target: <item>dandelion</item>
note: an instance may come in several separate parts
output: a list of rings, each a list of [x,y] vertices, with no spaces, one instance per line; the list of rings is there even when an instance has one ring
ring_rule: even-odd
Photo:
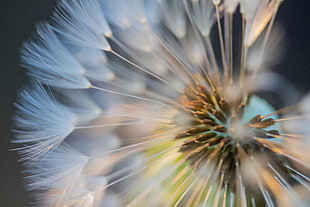
[[[307,206],[310,202],[308,196],[310,187],[309,122],[308,95],[298,103],[277,110],[260,95],[262,90],[273,90],[272,84],[277,80],[268,72],[278,60],[281,53],[282,29],[274,22],[282,0],[276,0],[125,0],[61,0],[49,22],[39,23],[33,38],[25,43],[21,53],[23,67],[27,68],[32,83],[21,92],[16,115],[16,140],[21,161],[24,165],[28,189],[33,192],[35,205],[64,207],[75,206],[88,207],[103,206],[107,207],[138,206],[242,206]]]

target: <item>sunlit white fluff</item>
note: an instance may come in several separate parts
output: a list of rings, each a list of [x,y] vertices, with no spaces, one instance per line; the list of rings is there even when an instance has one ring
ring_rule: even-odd
[[[69,52],[48,24],[40,24],[37,28],[37,40],[25,43],[24,48],[21,52],[22,54],[22,63],[27,67],[33,70],[29,70],[29,74],[38,80],[47,84],[54,86],[69,88],[85,88],[89,87],[90,83],[84,76],[85,70]]]
[[[69,190],[73,190],[75,180],[82,176],[81,171],[87,162],[87,158],[66,144],[62,144],[57,148],[47,153],[45,157],[32,165],[32,169],[28,171],[33,175],[27,177],[33,181],[28,185],[33,189],[49,189],[53,188],[66,191]]]
[[[100,2],[102,2],[104,6],[103,7],[104,14],[108,21],[114,25],[117,25],[123,28],[124,28],[132,26],[136,26],[137,23],[144,23],[142,22],[146,20],[146,14],[144,11],[144,4],[143,0],[129,0],[125,2],[121,0],[112,1],[106,0],[104,0]]]
[[[273,44],[266,44],[266,43],[263,38],[259,38],[252,46],[249,50],[248,53],[246,63],[248,70],[255,72],[258,72],[258,70],[267,70],[271,67],[277,64],[281,58],[284,54],[285,53],[283,49],[285,46],[285,44],[283,40],[284,38],[284,33],[285,33],[283,28],[274,26],[273,31],[277,31],[270,34],[269,39]]]
[[[245,16],[246,23],[245,34],[245,38],[244,40],[246,45],[252,45],[257,38],[261,33],[270,20],[275,17],[275,15],[279,7],[282,0],[273,0],[275,1],[264,0],[260,1],[260,0],[255,0],[254,2],[256,1],[256,5],[251,1],[245,0],[244,3],[241,3],[240,7],[243,12],[244,12]]]
[[[193,21],[203,36],[209,36],[212,28],[215,22],[216,17],[215,14],[215,9],[211,1],[205,0],[201,1],[186,1],[186,8],[190,15]]]
[[[92,80],[99,81],[104,81],[109,82],[114,80],[115,79],[115,75],[113,71],[111,69],[107,58],[105,53],[102,52],[102,50],[94,48],[78,48],[74,47],[70,49],[79,63],[84,67],[87,68],[85,75],[86,76],[90,79]]]
[[[152,50],[157,47],[156,40],[147,30],[146,21],[151,25],[157,24],[156,20],[158,20],[158,13],[156,9],[152,8],[153,12],[154,11],[152,15],[148,16],[147,15],[144,10],[144,0],[129,0],[125,2],[121,0],[112,1],[106,0],[108,1],[103,1],[103,11],[106,17],[110,24],[116,27],[114,31],[116,37],[117,36],[119,41],[123,43],[128,44],[133,48],[147,52],[153,51]],[[153,2],[151,1],[146,4],[154,5],[155,1]]]
[[[17,131],[18,135],[14,142],[28,144],[20,150],[23,155],[22,159],[30,161],[34,160],[39,157],[41,157],[50,150],[54,150],[74,129],[74,127],[77,122],[78,116],[69,108],[61,104],[40,84],[34,83],[31,87],[23,91],[20,96],[20,104],[15,105],[20,111],[15,118],[17,122]]]
[[[232,14],[233,13],[234,13],[237,8],[237,7],[241,0],[232,0],[228,1],[224,1],[224,6],[226,11],[227,9],[227,12]]]
[[[58,99],[59,99],[63,100],[68,108],[70,108],[71,112],[76,116],[76,120],[75,124],[78,125],[82,125],[80,124],[86,123],[99,117],[102,112],[102,109],[90,98],[89,94],[84,91],[68,90],[63,91],[59,90],[57,92]]]
[[[87,47],[105,50],[110,50],[110,46],[105,36],[110,37],[112,33],[101,11],[101,6],[99,2],[95,0],[91,0],[89,1],[63,1],[59,4],[59,8],[53,17],[56,25],[54,30],[56,31],[66,38],[68,43],[72,41],[82,46]]]
[[[184,7],[182,1],[162,1],[160,5],[162,9],[162,13],[164,16],[164,21],[167,26],[171,31],[173,33],[180,39],[184,38],[186,34],[186,15]]]
[[[30,181],[29,188],[35,190],[39,189],[42,193],[37,194],[37,200],[45,206],[92,206],[94,202],[94,194],[90,191],[96,191],[93,178],[89,178],[82,172],[83,168],[88,161],[87,157],[81,154],[66,144],[63,144],[56,149],[47,153],[47,154],[44,158],[32,165],[30,169],[25,172],[31,175],[26,178]],[[99,179],[98,178],[95,182],[102,186],[106,183]]]
[[[269,73],[261,74],[273,66],[278,58],[273,53],[280,53],[276,40],[282,31],[273,29],[275,15],[280,4],[279,0],[118,0],[62,0],[53,15],[51,21],[38,27],[37,38],[24,44],[22,51],[22,61],[33,79],[40,82],[21,93],[16,120],[17,141],[24,162],[28,188],[34,192],[37,206],[63,207],[76,206],[84,207],[193,206],[286,206],[301,205],[308,202],[302,195],[309,192],[309,144],[308,131],[303,132],[306,122],[298,116],[307,114],[305,100],[294,106],[275,111],[271,105],[255,93],[264,91],[277,92],[285,100],[297,94],[285,95],[278,85],[284,81]]]

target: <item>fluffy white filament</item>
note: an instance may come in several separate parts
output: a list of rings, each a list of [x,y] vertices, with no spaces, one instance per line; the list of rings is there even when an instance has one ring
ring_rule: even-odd
[[[23,65],[30,69],[29,74],[36,79],[44,83],[54,86],[58,87],[73,88],[87,88],[91,85],[84,75],[86,71],[84,67],[73,57],[63,44],[52,28],[47,24],[41,24],[37,26],[37,32],[38,34],[37,41],[33,41],[25,43],[24,47],[21,52]]]
[[[16,138],[13,142],[20,143],[27,143],[27,146],[21,148],[22,160],[32,161],[44,156],[44,154],[57,148],[63,141],[74,129],[74,127],[77,122],[78,116],[69,108],[57,102],[51,94],[40,84],[36,83],[29,89],[24,90],[21,94],[21,101],[24,105],[18,104],[16,106],[20,111],[15,118],[18,121],[17,126],[19,127]]]
[[[309,178],[307,174],[309,156],[305,155],[310,143],[304,135],[309,135],[309,130],[304,130],[310,118],[299,117],[309,112],[306,98],[299,106],[299,111],[280,118],[276,114],[284,114],[291,109],[276,111],[263,99],[251,95],[261,88],[272,91],[275,78],[256,80],[263,75],[257,74],[273,66],[279,57],[279,36],[282,31],[272,29],[281,0],[124,0],[61,0],[49,22],[39,24],[33,39],[25,43],[21,51],[22,65],[27,68],[32,81],[29,87],[22,91],[17,105],[15,143],[21,145],[18,149],[25,164],[25,172],[29,190],[34,191],[37,206],[77,207],[170,206],[274,206],[282,202],[281,198],[287,198],[283,205],[297,205],[305,201],[299,192],[309,192]],[[206,150],[210,140],[201,139],[210,132],[199,132],[201,141],[191,135],[192,131],[199,130],[205,122],[211,132],[231,140],[233,147],[230,152],[221,151],[224,140]],[[272,118],[275,123],[270,127],[262,127],[265,131],[257,131],[261,126],[252,119],[257,115],[257,119]],[[227,115],[227,123],[221,120],[221,113],[226,110],[227,105],[238,109]],[[251,150],[245,150],[239,142],[247,142]],[[214,126],[219,123],[228,130],[222,131]],[[235,15],[242,18],[235,28]],[[224,159],[236,156],[227,163]],[[217,120],[208,124],[208,119]],[[236,119],[244,112],[241,120]],[[179,138],[186,135],[188,140]],[[198,129],[190,127],[198,124]]]

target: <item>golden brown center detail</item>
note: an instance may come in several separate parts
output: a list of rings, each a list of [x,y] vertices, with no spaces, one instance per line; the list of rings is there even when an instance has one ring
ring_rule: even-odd
[[[200,85],[194,89],[192,87],[188,87],[182,97],[181,102],[184,106],[184,110],[191,114],[192,120],[189,128],[175,135],[175,139],[185,139],[180,151],[185,153],[187,158],[193,165],[197,167],[201,161],[209,157],[215,150],[227,155],[235,152],[237,144],[241,146],[249,145],[252,148],[258,149],[262,147],[262,144],[254,139],[256,137],[268,139],[269,138],[273,138],[280,133],[276,130],[265,130],[276,122],[271,118],[263,118],[259,115],[255,116],[251,120],[244,123],[242,121],[246,105],[242,103],[238,103],[236,104],[227,102],[219,93],[215,91],[211,92],[204,87]],[[233,159],[234,156],[230,155],[226,159]]]

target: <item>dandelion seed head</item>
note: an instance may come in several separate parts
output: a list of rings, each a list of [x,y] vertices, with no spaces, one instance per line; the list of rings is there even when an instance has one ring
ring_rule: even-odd
[[[32,88],[21,93],[16,120],[17,134],[15,142],[23,145],[18,149],[24,164],[28,189],[34,192],[38,206],[79,206],[83,207],[108,206],[242,206],[306,206],[308,201],[303,197],[309,190],[309,132],[307,125],[309,118],[308,96],[294,105],[277,109],[261,95],[262,91],[278,92],[282,96],[288,97],[279,90],[279,85],[284,79],[268,71],[277,63],[281,55],[281,42],[283,30],[274,22],[281,0],[158,0],[154,1],[132,0],[125,1],[119,0],[61,0],[50,21],[39,24],[35,38],[25,43],[21,52],[23,65],[29,70]]]

